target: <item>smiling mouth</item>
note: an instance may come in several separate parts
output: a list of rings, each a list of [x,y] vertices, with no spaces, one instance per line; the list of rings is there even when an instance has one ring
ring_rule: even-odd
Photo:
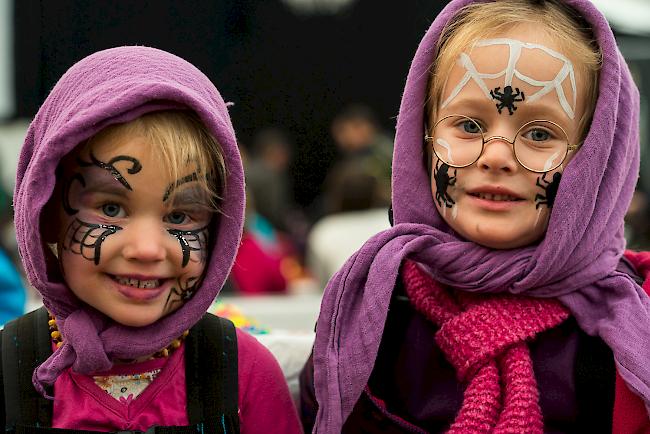
[[[141,280],[130,278],[117,276],[113,275],[109,275],[111,279],[118,283],[118,284],[135,288],[150,289],[154,289],[160,287],[163,281],[164,280],[159,279],[147,280]]]
[[[478,198],[485,200],[495,201],[508,202],[521,201],[524,200],[518,197],[505,194],[495,194],[487,193],[475,192],[473,193],[469,193],[469,195]]]

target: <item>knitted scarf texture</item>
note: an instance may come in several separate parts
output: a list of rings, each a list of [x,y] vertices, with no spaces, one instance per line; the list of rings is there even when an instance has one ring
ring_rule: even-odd
[[[447,359],[456,369],[458,379],[466,385],[463,404],[448,433],[543,433],[543,420],[539,404],[539,393],[533,370],[530,352],[526,342],[538,333],[558,325],[569,316],[568,312],[557,300],[501,295],[478,296],[467,293],[458,293],[454,295],[438,284],[412,261],[406,261],[401,269],[407,295],[415,308],[440,329],[435,333],[435,340]]]
[[[405,259],[411,259],[425,268],[435,281],[459,291],[492,294],[508,294],[539,298],[556,298],[568,309],[586,333],[600,336],[613,352],[617,369],[630,389],[650,406],[650,298],[629,276],[615,270],[624,251],[623,220],[638,178],[639,162],[639,94],[605,17],[587,0],[563,0],[577,10],[592,27],[604,58],[599,78],[598,97],[590,129],[580,149],[564,170],[544,238],[537,244],[509,250],[489,249],[462,238],[447,225],[438,212],[431,194],[430,179],[423,161],[424,111],[431,65],[436,55],[437,42],[444,27],[463,6],[480,0],[452,0],[437,17],[421,41],[410,68],[398,116],[393,160],[392,195],[394,226],[374,236],[352,256],[326,286],[318,322],[314,352],[315,391],[319,406],[314,433],[338,433],[367,384],[375,362],[398,272]]]

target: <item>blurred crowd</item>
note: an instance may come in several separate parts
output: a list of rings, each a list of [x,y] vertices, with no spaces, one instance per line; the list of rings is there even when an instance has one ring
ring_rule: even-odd
[[[293,153],[300,145],[293,142],[289,133],[280,128],[272,127],[259,130],[250,143],[241,145],[247,182],[247,213],[243,239],[227,290],[243,294],[280,293],[322,290],[329,279],[348,257],[370,237],[389,226],[387,210],[390,202],[390,186],[392,147],[392,138],[384,132],[371,109],[363,105],[351,105],[341,110],[332,121],[330,130],[331,142],[337,156],[328,171],[318,196],[307,206],[300,207],[294,201],[293,185],[301,180],[290,177]]]

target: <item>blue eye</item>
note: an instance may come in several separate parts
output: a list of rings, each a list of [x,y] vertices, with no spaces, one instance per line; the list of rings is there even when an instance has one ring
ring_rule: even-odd
[[[473,134],[480,133],[480,129],[478,125],[474,122],[467,120],[462,122],[462,127],[464,131],[465,132]]]
[[[545,141],[551,139],[551,136],[549,132],[541,129],[534,129],[527,133],[527,134],[531,140],[536,141]]]
[[[103,205],[102,206],[102,211],[106,216],[111,217],[117,217],[120,213],[122,210],[121,206],[117,204],[113,203],[107,203]]]
[[[177,225],[185,223],[187,219],[187,215],[185,213],[176,211],[171,213],[167,215],[167,221],[172,224],[176,224]]]

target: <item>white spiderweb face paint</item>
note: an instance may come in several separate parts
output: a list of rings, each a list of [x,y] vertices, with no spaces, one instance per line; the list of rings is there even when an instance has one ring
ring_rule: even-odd
[[[544,165],[543,170],[545,172],[551,169],[554,165],[555,159],[560,156],[561,152],[556,152],[548,158]]]
[[[451,92],[448,98],[441,104],[441,108],[445,108],[462,90],[470,80],[474,81],[488,99],[492,99],[491,95],[485,80],[504,77],[504,86],[511,86],[514,77],[534,87],[541,88],[533,93],[528,95],[523,103],[529,103],[538,100],[545,95],[554,91],[562,108],[570,119],[574,119],[577,99],[575,75],[573,66],[571,61],[561,54],[543,45],[505,38],[497,38],[478,41],[475,45],[476,47],[507,46],[509,50],[508,62],[504,69],[495,73],[482,73],[477,70],[469,55],[462,52],[457,63],[467,71],[458,84]],[[523,50],[539,50],[561,62],[562,66],[552,80],[539,80],[524,74],[517,69],[517,64]],[[572,90],[571,103],[568,99],[562,84],[568,79]]]
[[[437,137],[436,142],[446,150],[447,156],[446,156],[448,163],[455,164],[455,162],[452,156],[451,146],[450,145],[447,141],[442,138],[438,138]]]

